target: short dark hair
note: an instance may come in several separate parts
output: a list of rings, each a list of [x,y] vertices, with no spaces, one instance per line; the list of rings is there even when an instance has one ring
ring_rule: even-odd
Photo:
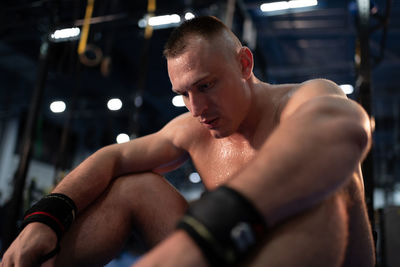
[[[182,23],[179,27],[175,28],[172,32],[164,47],[163,55],[167,58],[174,57],[179,55],[184,52],[187,45],[188,37],[191,36],[200,36],[207,39],[210,39],[220,33],[224,30],[230,33],[230,30],[222,21],[217,18],[213,16],[201,16],[186,21]]]

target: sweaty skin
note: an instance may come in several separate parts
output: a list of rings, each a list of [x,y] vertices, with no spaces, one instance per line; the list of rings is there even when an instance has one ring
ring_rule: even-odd
[[[190,125],[191,129],[189,135],[193,140],[182,140],[186,145],[195,166],[201,177],[203,182],[208,190],[211,190],[222,184],[226,183],[255,157],[256,157],[262,143],[279,123],[279,119],[259,125],[258,130],[255,134],[258,138],[251,144],[244,139],[237,138],[237,139],[226,138],[218,139],[213,138],[209,131],[202,126],[188,114],[184,114],[177,120],[184,120],[183,125]],[[349,226],[351,230],[348,237],[348,245],[345,253],[347,257],[342,266],[359,266],[359,259],[366,255],[359,255],[360,251],[369,251],[371,254],[366,257],[361,263],[365,266],[372,266],[373,259],[373,250],[370,237],[364,234],[370,231],[366,211],[365,212],[363,181],[360,168],[358,166],[352,175],[350,183],[342,192],[344,198],[349,201],[345,205],[344,209],[347,210]],[[271,92],[267,99],[289,99],[289,95],[292,91],[297,89],[300,85],[280,85],[275,87],[268,84],[264,90]],[[275,103],[274,106],[279,107],[286,103]],[[286,94],[287,97],[281,98],[282,94]],[[273,93],[279,95],[274,97]],[[278,117],[282,114],[277,113]]]
[[[178,167],[189,154],[207,189],[211,190],[223,184],[233,187],[251,200],[272,227],[271,234],[245,266],[320,266],[322,256],[325,266],[374,266],[374,251],[363,196],[363,188],[360,164],[368,151],[371,140],[368,117],[359,105],[347,99],[338,86],[328,80],[318,79],[299,84],[273,85],[259,81],[253,74],[253,59],[250,49],[240,46],[228,33],[224,32],[210,41],[193,35],[185,52],[167,60],[172,90],[182,95],[189,112],[174,119],[157,133],[136,139],[126,144],[112,145],[99,150],[74,170],[55,188],[54,192],[66,194],[74,200],[81,214],[63,240],[61,253],[55,266],[67,265],[72,256],[93,259],[93,255],[104,256],[104,262],[114,255],[124,241],[131,228],[132,220],[143,229],[156,246],[137,263],[135,267],[164,266],[208,266],[198,247],[184,231],[174,231],[175,222],[183,213],[188,204],[161,179],[150,172],[163,173]],[[38,222],[28,225],[6,253],[2,266],[33,266],[19,263],[34,261],[40,251],[48,251],[55,246],[54,233]],[[164,209],[166,202],[174,202]],[[102,228],[102,236],[95,231]],[[32,236],[39,240],[32,243]],[[34,235],[40,231],[43,235]]]
[[[188,152],[207,189],[211,190],[222,184],[228,183],[231,178],[235,179],[243,168],[259,155],[260,149],[280,123],[295,113],[298,108],[309,99],[326,95],[338,98],[333,100],[339,102],[346,98],[342,91],[335,85],[328,81],[317,80],[302,84],[272,85],[260,82],[251,74],[249,78],[252,86],[248,91],[243,92],[240,87],[241,79],[235,80],[237,76],[230,74],[236,71],[240,73],[242,69],[234,69],[235,64],[226,64],[225,60],[220,60],[214,49],[200,39],[194,39],[191,49],[182,55],[168,60],[169,75],[175,92],[183,95],[186,104],[191,114],[186,114],[177,119],[177,125],[185,125],[183,129],[177,126],[176,146],[181,147]],[[372,240],[369,234],[370,230],[364,204],[362,176],[359,163],[352,173],[348,186],[340,194],[339,199],[335,199],[338,208],[342,215],[341,219],[349,223],[349,229],[342,229],[348,236],[339,242],[346,243],[342,258],[333,257],[345,266],[372,266],[374,261]],[[270,249],[269,253],[259,253],[263,256],[251,263],[264,265],[268,260],[266,255],[274,254],[274,248],[267,245],[266,250]],[[196,57],[197,54],[209,54],[209,57]],[[276,215],[278,221],[287,215]],[[305,186],[297,184],[299,192]],[[362,244],[357,244],[357,240],[363,240]],[[275,218],[270,217],[270,222],[274,222]],[[287,205],[287,210],[291,209],[291,205]],[[231,57],[226,54],[226,60]],[[229,129],[239,129],[233,132]],[[256,204],[258,199],[253,199]],[[240,184],[246,186],[246,182]],[[243,99],[249,100],[244,103]]]

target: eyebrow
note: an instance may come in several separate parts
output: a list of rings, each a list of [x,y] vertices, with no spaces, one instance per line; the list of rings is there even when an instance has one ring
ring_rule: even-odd
[[[189,86],[186,88],[196,86],[198,84],[207,79],[212,75],[208,74],[207,75],[201,78],[200,78],[193,83]],[[172,91],[179,94],[182,94],[182,92],[186,92],[188,90],[184,89],[177,89],[172,87]]]

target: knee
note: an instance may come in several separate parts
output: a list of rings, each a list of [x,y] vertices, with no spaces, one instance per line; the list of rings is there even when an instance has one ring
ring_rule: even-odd
[[[162,203],[166,204],[169,203],[177,209],[181,211],[186,209],[187,203],[181,195],[163,176],[150,172],[146,172],[142,173],[130,174],[116,178],[111,185],[109,190],[112,196],[114,196],[118,198],[119,205],[125,206],[129,209],[139,209]]]
[[[151,173],[141,173],[137,174],[123,176],[116,179],[111,188],[112,195],[118,198],[117,205],[128,212],[128,216],[133,227],[142,233],[143,237],[149,245],[154,245],[164,238],[174,229],[177,222],[184,212],[188,205],[186,201],[178,191],[163,177],[157,174]]]
[[[163,177],[157,174],[150,172],[145,172],[143,173],[139,173],[123,175],[115,179],[110,186],[111,190],[118,191],[120,196],[126,196],[131,197],[133,192],[146,192],[153,189],[158,187],[165,182]]]
[[[136,203],[140,202],[140,198],[145,196],[153,191],[158,188],[160,183],[162,183],[164,178],[154,173],[148,172],[144,172],[146,173],[130,174],[121,176],[112,181],[106,193],[107,197],[119,202],[119,205],[123,205],[126,203]]]

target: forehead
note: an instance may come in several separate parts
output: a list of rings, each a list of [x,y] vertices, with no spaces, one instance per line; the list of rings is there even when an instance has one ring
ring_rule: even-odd
[[[203,78],[213,72],[223,60],[223,56],[221,55],[213,44],[213,42],[209,42],[200,38],[197,39],[190,42],[183,53],[175,57],[167,59],[168,71],[173,88],[179,88],[187,86],[194,80]]]
[[[184,63],[186,67],[196,64],[211,53],[213,52],[212,47],[216,47],[211,43],[215,43],[205,39],[201,37],[190,37],[186,42],[185,48],[183,52],[174,57],[167,60],[169,65],[174,66],[177,64],[182,64]]]
[[[203,67],[209,68],[215,65],[226,64],[226,61],[229,61],[235,58],[235,49],[231,45],[231,43],[223,37],[215,37],[211,39],[206,39],[202,37],[198,36],[193,36],[188,38],[186,47],[184,51],[180,54],[172,58],[167,58],[168,70],[169,72],[173,70],[186,71],[198,68]]]

